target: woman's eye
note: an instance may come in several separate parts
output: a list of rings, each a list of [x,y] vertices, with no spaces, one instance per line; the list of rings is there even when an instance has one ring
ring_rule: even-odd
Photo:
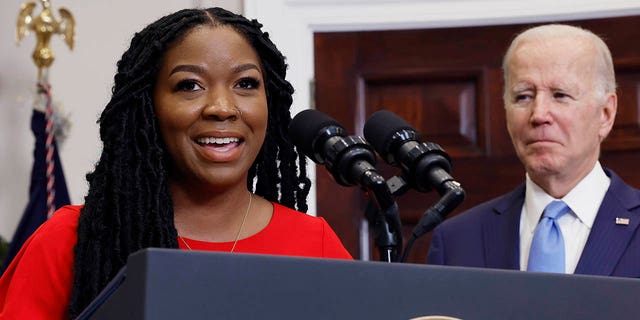
[[[181,80],[176,86],[175,90],[178,91],[194,91],[203,90],[203,87],[199,85],[196,81],[192,80]]]
[[[235,85],[238,87],[244,89],[255,89],[259,87],[261,85],[260,84],[259,80],[252,78],[243,78]]]
[[[523,94],[519,94],[514,97],[515,102],[520,102],[528,100],[531,98],[529,95]]]

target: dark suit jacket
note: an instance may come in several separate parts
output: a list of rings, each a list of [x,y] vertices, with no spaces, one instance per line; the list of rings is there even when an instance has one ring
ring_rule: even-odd
[[[520,217],[525,195],[525,185],[522,184],[512,192],[477,206],[444,222],[435,229],[426,263],[433,264],[519,270],[519,231]],[[600,207],[575,271],[576,274],[586,274],[631,277],[640,277],[640,236],[638,232],[640,221],[640,191],[626,184],[612,171],[605,169],[606,174],[611,178],[611,184]],[[616,225],[616,218],[629,218],[629,225]]]

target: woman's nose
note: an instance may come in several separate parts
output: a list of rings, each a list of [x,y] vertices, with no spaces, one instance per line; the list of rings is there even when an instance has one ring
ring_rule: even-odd
[[[239,110],[231,94],[223,91],[225,90],[218,90],[218,92],[212,94],[206,106],[203,111],[203,117],[209,119],[213,119],[219,121],[232,120],[236,120],[239,116]]]

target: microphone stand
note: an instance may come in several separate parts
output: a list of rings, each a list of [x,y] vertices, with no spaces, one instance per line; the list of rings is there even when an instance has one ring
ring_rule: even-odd
[[[370,204],[374,205],[376,209],[367,208],[366,216],[369,223],[373,225],[375,236],[375,243],[379,250],[380,256],[380,261],[387,262],[398,262],[400,253],[402,252],[402,229],[399,214],[398,206],[384,178],[375,171],[371,170],[364,173],[362,181],[362,186],[365,190],[370,200]]]
[[[442,182],[436,189],[441,196],[441,198],[425,211],[421,218],[412,231],[412,236],[409,240],[406,246],[402,257],[401,262],[406,262],[410,251],[416,239],[429,232],[442,222],[448,214],[461,204],[465,197],[465,191],[461,188],[460,184],[452,179],[449,179]]]

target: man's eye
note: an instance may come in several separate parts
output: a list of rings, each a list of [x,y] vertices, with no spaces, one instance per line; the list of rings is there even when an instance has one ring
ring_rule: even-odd
[[[557,92],[553,94],[553,97],[556,99],[562,99],[567,98],[570,96],[566,94],[561,92]]]
[[[243,78],[238,82],[236,86],[243,89],[255,89],[259,87],[261,85],[260,84],[259,80],[252,78]]]
[[[523,94],[519,94],[514,97],[515,102],[519,102],[526,101],[531,99],[531,96],[529,95]]]
[[[179,82],[176,86],[175,90],[178,91],[194,91],[203,90],[203,87],[199,85],[196,81],[190,80],[184,80]]]

